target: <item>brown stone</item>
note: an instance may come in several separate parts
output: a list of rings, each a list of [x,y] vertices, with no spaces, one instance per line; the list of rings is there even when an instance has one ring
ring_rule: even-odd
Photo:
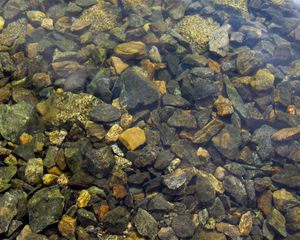
[[[213,119],[203,127],[203,128],[196,132],[193,141],[195,143],[203,143],[207,142],[215,135],[224,127],[224,122],[221,122],[223,121],[217,119]]]
[[[284,128],[278,131],[272,135],[271,139],[274,141],[280,142],[287,141],[299,138],[300,136],[300,127],[293,127],[291,128]]]
[[[126,197],[127,196],[127,192],[126,188],[122,185],[118,184],[118,185],[113,186],[113,196],[117,199],[122,199]]]
[[[51,79],[49,74],[45,73],[35,73],[32,78],[32,82],[33,86],[35,86],[37,88],[44,88],[50,86],[52,84]]]
[[[141,65],[142,69],[143,69],[147,72],[148,78],[149,80],[153,80],[154,78],[154,76],[156,68],[155,64],[150,61],[149,59],[146,59],[141,61]]]
[[[213,60],[210,59],[208,62],[208,67],[216,73],[221,73],[221,65],[217,62]]]
[[[70,216],[64,215],[60,221],[58,225],[58,229],[61,235],[67,238],[67,239],[71,239],[75,237],[76,227],[76,218],[74,218]]]
[[[153,82],[157,88],[161,95],[165,95],[167,92],[167,85],[165,81],[153,81]]]
[[[240,220],[239,227],[240,235],[243,236],[248,236],[250,233],[252,229],[253,222],[252,219],[252,215],[250,211],[249,211],[245,213],[244,213],[241,218]]]
[[[146,140],[146,136],[145,135],[144,130],[138,127],[133,127],[135,128],[130,128],[125,131],[121,134],[119,136],[119,140],[129,151],[133,151],[139,147],[140,146],[144,144]]]
[[[9,99],[10,98],[12,93],[11,94],[11,89],[8,87],[3,87],[1,88],[0,86],[0,103],[6,103]]]
[[[106,204],[101,204],[98,209],[98,219],[99,221],[103,221],[103,220],[108,212],[109,212],[109,208],[110,209],[108,205]]]
[[[114,68],[114,70],[117,74],[121,74],[124,71],[129,67],[129,65],[125,63],[119,58],[118,57],[112,56],[108,61],[110,65]]]
[[[222,223],[216,223],[216,230],[219,232],[223,233],[232,239],[239,239],[240,235],[240,233],[237,227],[238,226],[236,226],[226,223],[220,222]]]
[[[138,59],[145,56],[146,55],[146,51],[145,44],[142,42],[136,42],[132,41],[134,42],[128,42],[117,45],[114,50],[115,54],[121,57],[128,59]]]
[[[33,138],[30,134],[26,133],[23,133],[19,138],[20,144],[23,145],[31,143],[31,142]]]
[[[201,231],[199,235],[199,238],[197,239],[206,240],[226,240],[226,236],[222,233],[212,232]]]
[[[51,64],[52,67],[55,73],[60,77],[64,77],[68,76],[73,73],[82,68],[82,67],[78,62],[72,61],[62,61],[60,62],[55,62]]]
[[[258,199],[258,208],[262,211],[265,216],[267,216],[272,209],[272,192],[270,191],[266,191],[268,192],[264,192]]]

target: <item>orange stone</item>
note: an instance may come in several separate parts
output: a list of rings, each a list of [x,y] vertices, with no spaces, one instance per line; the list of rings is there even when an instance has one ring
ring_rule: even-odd
[[[64,215],[66,216],[63,216],[58,225],[58,229],[62,236],[66,237],[66,238],[70,239],[75,237],[76,225],[76,218],[74,218],[70,216]]]
[[[270,191],[266,191],[268,192],[265,192],[261,195],[260,196],[258,199],[258,207],[266,217],[271,211],[272,209],[272,192]]]
[[[165,95],[167,92],[167,85],[165,81],[153,81],[153,83],[154,83],[156,87],[159,91],[161,95]]]
[[[119,140],[129,151],[133,151],[146,142],[146,136],[143,129],[142,129],[138,127],[136,127],[128,129],[121,134],[119,136]]]
[[[126,188],[122,185],[117,185],[113,186],[113,196],[117,199],[122,199],[126,197],[127,196],[127,192]]]
[[[124,71],[129,67],[129,65],[125,63],[119,58],[118,57],[112,56],[108,61],[108,62],[114,69],[117,74],[121,74]]]
[[[214,103],[214,106],[217,110],[217,114],[220,116],[224,116],[231,115],[233,112],[233,106],[232,102],[228,99],[220,95]]]
[[[98,209],[98,220],[101,221],[105,218],[106,215],[109,211],[109,206],[106,204],[101,204]]]
[[[221,65],[217,62],[213,60],[210,59],[208,63],[208,67],[213,71],[216,73],[221,73]]]
[[[31,143],[31,142],[33,138],[30,134],[24,133],[19,137],[20,144],[23,145]]]

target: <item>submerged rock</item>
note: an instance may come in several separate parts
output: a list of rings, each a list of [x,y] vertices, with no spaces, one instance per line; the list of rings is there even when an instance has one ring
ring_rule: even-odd
[[[42,116],[42,118],[46,124],[57,126],[59,126],[68,122],[75,122],[76,120],[83,121],[87,121],[89,115],[93,108],[99,104],[100,100],[93,96],[85,93],[75,94],[68,92],[62,93],[54,93],[46,100],[37,104],[37,110]]]
[[[0,198],[0,234],[7,232],[10,224],[13,219],[17,214],[17,206],[18,200],[11,193],[7,192],[2,196]]]
[[[127,227],[129,220],[129,218],[130,214],[126,208],[119,206],[115,208],[107,213],[103,220],[104,225],[108,232],[115,234],[122,234],[123,232]]]
[[[141,208],[139,208],[136,215],[134,219],[134,223],[137,230],[139,234],[150,239],[150,240],[154,240],[156,238],[158,231],[158,224],[154,218],[145,210]]]
[[[31,229],[35,232],[40,232],[48,226],[54,223],[58,222],[58,221],[62,215],[64,206],[64,196],[60,192],[59,188],[56,186],[52,186],[54,187],[44,188],[38,191],[29,199],[28,206],[29,222]]]
[[[0,105],[0,134],[6,139],[10,141],[17,142],[19,137],[22,133],[36,131],[41,130],[37,127],[39,126],[37,116],[35,110],[33,106],[24,102],[13,105]]]
[[[229,50],[229,37],[228,30],[230,29],[230,25],[225,25],[220,28],[216,30],[213,32],[212,33],[209,38],[209,50],[214,53],[221,56],[221,57],[225,57],[227,54]]]

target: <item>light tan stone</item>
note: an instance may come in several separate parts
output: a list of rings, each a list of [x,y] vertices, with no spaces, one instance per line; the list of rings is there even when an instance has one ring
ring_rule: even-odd
[[[144,130],[138,127],[136,127],[128,129],[121,134],[120,133],[119,140],[128,150],[132,151],[136,149],[140,146],[144,144],[146,140],[146,136],[145,135]]]
[[[252,229],[253,222],[252,217],[252,215],[250,211],[249,211],[242,215],[242,216],[240,220],[239,227],[240,235],[243,236],[248,236],[250,233]]]
[[[86,190],[82,190],[79,195],[76,202],[78,207],[81,208],[87,207],[91,198],[91,197],[90,193]]]
[[[118,124],[114,124],[107,133],[105,137],[105,140],[109,142],[116,142],[118,139],[120,134],[124,131],[122,127]]]
[[[76,218],[74,218],[70,216],[64,215],[60,221],[58,225],[58,229],[62,236],[67,237],[65,238],[71,239],[75,237],[76,225]]]

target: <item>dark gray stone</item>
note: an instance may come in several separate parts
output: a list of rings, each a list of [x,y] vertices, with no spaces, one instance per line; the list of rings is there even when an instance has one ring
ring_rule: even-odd
[[[134,219],[134,223],[137,230],[139,234],[152,240],[156,239],[156,238],[158,231],[158,224],[151,214],[150,214],[145,210],[141,208],[139,208],[136,215]]]
[[[121,111],[115,107],[110,104],[102,103],[93,108],[91,113],[90,114],[91,119],[96,122],[107,123],[112,122],[118,120],[121,116]]]
[[[172,221],[171,225],[176,235],[180,238],[191,238],[193,235],[196,228],[194,223],[192,220],[192,216],[188,214],[184,214],[186,215],[177,215]]]
[[[244,184],[237,178],[231,175],[230,176],[226,176],[223,182],[223,186],[224,186],[226,192],[228,192],[233,199],[237,201],[237,203],[238,203],[244,206],[247,206],[248,203],[247,194]]]
[[[120,206],[118,207],[117,207],[107,213],[103,221],[105,227],[107,231],[113,234],[117,234],[121,235],[125,229],[126,229],[129,222],[129,218],[130,214],[126,208]]]

